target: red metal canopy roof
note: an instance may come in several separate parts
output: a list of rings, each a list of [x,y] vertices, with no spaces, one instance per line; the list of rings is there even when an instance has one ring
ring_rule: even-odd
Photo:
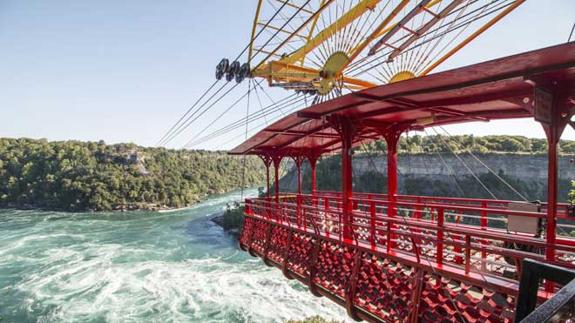
[[[340,136],[331,126],[328,116],[351,119],[358,129],[354,145],[381,137],[381,131],[393,125],[414,129],[456,123],[502,119],[532,117],[534,108],[534,82],[551,86],[556,82],[568,85],[569,94],[565,99],[575,106],[575,42],[565,44],[519,54],[409,80],[384,85],[356,92],[300,110],[285,117],[262,130],[238,146],[231,150],[229,154],[259,154],[271,151],[301,151],[318,150],[326,152],[340,148]]]

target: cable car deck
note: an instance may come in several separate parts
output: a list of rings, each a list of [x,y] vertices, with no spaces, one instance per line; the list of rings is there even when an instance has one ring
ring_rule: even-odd
[[[525,258],[545,260],[543,252],[546,248],[555,248],[557,257],[556,264],[573,268],[575,260],[575,240],[562,236],[555,245],[547,245],[544,239],[504,230],[504,224],[508,215],[544,218],[546,213],[513,211],[506,208],[510,201],[412,196],[401,196],[391,205],[384,195],[361,194],[353,198],[353,239],[347,240],[343,238],[341,199],[340,194],[318,192],[317,196],[298,194],[281,196],[279,203],[267,198],[246,200],[246,218],[240,242],[243,249],[264,259],[266,264],[278,266],[288,278],[295,278],[307,284],[314,294],[326,296],[344,305],[352,315],[369,320],[397,321],[407,317],[415,311],[425,321],[461,321],[454,313],[461,313],[466,321],[488,320],[494,322],[512,321],[521,260]],[[560,218],[571,221],[566,212],[566,205],[562,205]],[[524,250],[513,249],[509,243],[521,245]],[[392,208],[397,215],[388,214]]]
[[[267,197],[245,200],[246,216],[240,239],[241,247],[282,270],[285,276],[305,282],[313,294],[326,296],[345,307],[352,318],[373,321],[432,322],[512,322],[514,318],[522,260],[527,258],[564,268],[575,268],[575,241],[569,237],[573,223],[569,205],[558,203],[558,143],[565,126],[575,127],[571,119],[575,111],[575,43],[568,43],[431,75],[363,90],[312,106],[287,116],[262,130],[232,150],[230,154],[259,155],[266,165],[268,182]],[[548,141],[548,183],[547,202],[537,205],[527,202],[464,198],[411,196],[398,194],[398,142],[402,133],[446,124],[532,117],[543,125]],[[353,192],[353,148],[364,143],[384,138],[387,148],[387,194],[369,194]],[[321,155],[339,150],[341,158],[341,192],[319,192],[316,186],[316,165]],[[298,194],[280,194],[278,169],[283,158],[293,158],[298,174]],[[311,171],[311,194],[302,194],[301,165],[306,159]],[[548,281],[538,289],[540,301],[551,297],[558,287]],[[270,169],[273,164],[275,172],[274,196],[270,191]]]

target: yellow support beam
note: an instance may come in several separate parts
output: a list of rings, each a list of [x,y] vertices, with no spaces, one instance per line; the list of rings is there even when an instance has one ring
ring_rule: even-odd
[[[290,7],[297,9],[299,9],[300,8],[296,5],[289,2],[289,0],[275,0],[278,2],[282,4],[284,4]],[[313,12],[309,10],[305,9],[301,9],[302,12],[305,12],[309,14],[313,14]]]
[[[352,50],[350,60],[352,63],[358,55],[375,39],[381,37],[394,28],[398,24],[396,22],[386,27],[386,25],[398,15],[400,10],[401,10],[412,0],[406,0],[398,4],[394,10],[376,29],[367,39]],[[441,2],[443,0],[432,0],[425,8],[429,13],[429,9]]]
[[[257,25],[273,30],[284,33],[285,34],[293,35],[301,38],[306,39],[306,36],[305,36],[292,32],[291,31],[279,28],[270,24],[266,24],[259,22],[258,21]]]
[[[253,76],[256,77],[266,78],[270,83],[272,80],[281,82],[292,81],[311,82],[320,78],[320,71],[316,69],[293,64],[289,64],[279,61],[273,61],[253,71]],[[355,86],[353,88],[368,88],[376,86],[376,84],[356,78],[343,76],[342,79],[344,83]]]
[[[292,64],[299,61],[318,46],[329,38],[365,13],[366,11],[374,8],[381,0],[363,0],[356,5],[337,20],[316,35],[316,36],[295,52],[281,60],[285,63]]]
[[[442,9],[439,13],[434,15],[431,19],[418,29],[405,41],[401,45],[394,49],[392,53],[388,56],[388,61],[392,61],[394,59],[398,56],[413,43],[421,37],[431,28],[448,15],[460,5],[465,0],[452,0],[452,2]]]
[[[374,37],[376,38],[384,35],[397,25],[397,23],[394,23],[387,28],[383,30],[377,35]],[[443,1],[444,0],[434,0],[425,6],[425,11],[428,11],[429,13],[429,9]]]
[[[486,30],[492,26],[511,12],[517,8],[517,7],[525,2],[525,0],[516,0],[515,2],[489,21],[476,31],[439,59],[424,70],[419,76],[424,76],[426,75],[465,46],[480,35]]]
[[[316,15],[312,22],[311,26],[310,27],[309,32],[306,39],[306,43],[309,42],[312,36],[317,24],[319,17],[319,15]],[[300,65],[304,65],[305,56],[304,55],[300,61]],[[321,7],[324,5],[326,0],[321,0],[320,7]]]
[[[248,57],[248,62],[251,62],[251,60],[253,52],[253,44],[257,25],[259,18],[260,13],[263,0],[259,0],[257,5],[256,12],[254,19],[253,24],[251,35],[251,38],[249,46]]]
[[[408,3],[409,5],[410,0],[402,0],[393,10],[379,25],[364,41],[354,48],[350,54],[350,62],[353,62],[358,55],[375,39],[376,39],[385,28],[401,11]],[[387,30],[391,29],[393,27],[389,27]]]
[[[424,8],[431,3],[431,0],[421,0],[418,5],[411,9],[392,29],[381,38],[373,45],[371,47],[368,53],[370,56],[375,54],[380,47],[384,45],[388,46],[387,42],[399,31],[402,27],[407,25],[409,21],[410,21],[421,12],[424,12],[423,8]]]
[[[252,70],[256,70],[263,66],[272,55],[274,54],[288,42],[289,42],[294,35],[297,34],[309,23],[332,3],[335,0],[326,0],[324,4],[317,9],[315,13],[311,16],[297,28],[293,32],[292,34],[287,37],[265,58]],[[302,7],[298,7],[299,9],[304,8]]]

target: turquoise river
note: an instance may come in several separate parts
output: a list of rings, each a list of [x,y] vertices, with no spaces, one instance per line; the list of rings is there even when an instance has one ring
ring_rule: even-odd
[[[212,215],[222,211],[227,203],[240,198],[238,192],[211,198],[189,209],[171,213],[137,212],[115,213],[67,213],[36,211],[0,210],[0,322],[278,322],[318,315],[331,319],[345,320],[345,311],[323,298],[315,298],[298,282],[285,280],[279,270],[267,267],[259,260],[238,249],[235,239],[209,220]]]

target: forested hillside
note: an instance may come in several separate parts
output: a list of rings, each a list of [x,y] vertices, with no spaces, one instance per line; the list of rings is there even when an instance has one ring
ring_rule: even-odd
[[[224,192],[240,187],[243,176],[247,187],[262,183],[265,173],[261,161],[255,157],[246,157],[245,162],[245,178],[242,158],[229,156],[224,152],[173,150],[161,148],[145,148],[130,144],[107,145],[103,142],[83,142],[75,141],[49,142],[45,140],[19,139],[10,139],[2,138],[0,142],[0,207],[35,208],[72,211],[127,209],[181,207],[195,203],[207,194]]]

